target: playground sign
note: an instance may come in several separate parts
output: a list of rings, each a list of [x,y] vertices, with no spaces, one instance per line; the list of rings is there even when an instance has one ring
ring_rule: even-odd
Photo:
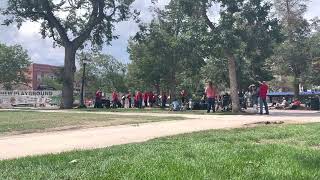
[[[42,107],[46,106],[50,106],[59,105],[60,103],[61,95],[61,91],[41,91],[25,90],[27,91],[22,90],[6,91],[0,90],[0,107],[24,106],[42,106]]]

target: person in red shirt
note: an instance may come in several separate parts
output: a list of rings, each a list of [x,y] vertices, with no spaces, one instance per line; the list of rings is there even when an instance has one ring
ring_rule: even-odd
[[[210,112],[212,108],[213,112],[215,112],[215,98],[217,94],[218,94],[216,89],[212,82],[213,81],[209,81],[205,90],[205,94],[207,98],[208,103],[207,106],[207,113],[211,113]]]
[[[114,90],[112,94],[112,96],[113,108],[116,108],[119,104],[119,102],[118,93]]]
[[[136,90],[134,97],[134,107],[137,108],[138,106],[138,94]]]
[[[269,87],[268,86],[265,81],[261,82],[263,83],[259,82],[260,83],[259,92],[260,110],[260,113],[262,116],[263,112],[263,107],[264,105],[265,109],[266,114],[269,114],[268,106],[267,102],[266,98],[267,100],[267,95]]]
[[[94,108],[102,108],[102,91],[99,89],[95,94],[95,103]]]
[[[301,105],[301,102],[297,99],[295,99],[292,104],[290,108],[290,109],[294,110],[298,109]]]
[[[143,95],[143,98],[145,107],[148,107],[148,102],[149,94],[146,90]]]

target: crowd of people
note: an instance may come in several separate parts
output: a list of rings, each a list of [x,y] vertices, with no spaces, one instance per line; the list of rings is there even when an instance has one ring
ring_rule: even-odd
[[[152,107],[157,106],[166,107],[168,97],[167,97],[166,93],[162,93],[161,95],[157,95],[157,94],[151,91],[146,91],[143,93],[139,90],[134,93],[136,94],[132,94],[130,90],[126,94],[121,94],[114,90],[111,95],[111,98],[107,97],[108,98],[103,98],[103,94],[101,90],[100,89],[96,92],[95,97],[95,103],[94,107],[97,108],[101,108],[105,107],[110,108],[135,108]],[[161,101],[161,103],[158,102]]]
[[[115,90],[112,92],[111,97],[104,98],[101,90],[100,89],[96,92],[95,97],[95,108],[132,108],[155,107],[159,107],[166,108],[170,99],[170,110],[174,111],[178,111],[190,109],[206,109],[208,113],[215,112],[219,110],[224,111],[232,111],[232,103],[230,95],[228,93],[220,94],[216,88],[210,80],[206,85],[201,102],[196,102],[191,99],[186,90],[182,90],[179,94],[179,98],[173,98],[169,96],[164,92],[158,94],[154,92],[150,91],[141,92],[139,89],[134,94],[130,91],[121,95]],[[251,85],[246,92],[243,90],[239,92],[240,105],[242,109],[246,109],[249,106],[258,109],[258,104],[260,101],[260,114],[263,114],[264,109],[265,114],[269,114],[267,99],[268,86],[265,81],[260,83],[259,87]]]
[[[264,80],[263,82],[259,82],[259,87],[255,86],[257,85],[252,85],[248,87],[247,91],[242,90],[238,92],[240,106],[241,110],[247,109],[248,106],[258,110],[258,107],[260,107],[260,114],[263,114],[265,111],[265,114],[269,114],[269,110],[267,100],[267,95],[269,87],[268,86]],[[222,111],[230,111],[232,108],[232,102],[229,94],[227,93],[221,96],[213,85],[212,82],[208,82],[207,86],[205,90],[205,97],[202,99],[207,98],[207,111],[209,114],[211,110],[214,112],[220,109],[221,107]]]
[[[274,107],[276,109],[286,109],[295,110],[299,108],[300,106],[301,108],[301,101],[297,98],[293,99],[293,101],[291,102],[288,101],[286,97],[283,97],[281,102],[272,102],[272,106],[270,107]]]

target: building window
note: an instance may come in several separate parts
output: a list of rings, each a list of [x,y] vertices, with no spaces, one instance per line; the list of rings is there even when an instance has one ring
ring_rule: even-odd
[[[41,81],[42,79],[42,77],[40,73],[38,73],[37,76],[37,81]]]

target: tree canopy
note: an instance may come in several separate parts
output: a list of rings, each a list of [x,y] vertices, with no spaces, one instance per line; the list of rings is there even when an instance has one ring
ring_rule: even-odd
[[[155,48],[156,52],[148,57],[154,59],[159,56],[163,56],[161,61],[155,59],[155,63],[160,62],[159,67],[163,66],[168,75],[172,74],[171,77],[174,77],[170,68],[176,72],[188,66],[179,67],[177,62],[188,62],[187,58],[192,62],[202,62],[197,64],[191,64],[191,66],[198,74],[200,70],[194,67],[201,67],[205,64],[204,60],[209,59],[212,61],[217,61],[217,63],[207,61],[207,65],[224,64],[228,66],[228,79],[230,83],[230,89],[232,98],[233,110],[235,112],[239,111],[239,101],[238,94],[240,75],[247,76],[253,80],[260,80],[269,76],[266,80],[270,79],[269,71],[265,60],[273,53],[273,44],[281,41],[280,28],[277,19],[271,17],[270,13],[272,5],[261,0],[238,1],[210,0],[195,1],[191,0],[172,0],[166,8],[165,13],[157,13],[161,15],[168,14],[161,20],[152,22],[161,26],[165,19],[171,29],[170,33],[160,36],[156,36],[158,39],[153,45],[164,41],[170,37],[175,37],[167,41],[171,46],[164,43]],[[217,21],[213,21],[209,14],[216,10],[213,5],[219,6],[219,16]],[[210,71],[214,69],[207,66],[207,75],[210,75]],[[156,29],[157,25],[151,24],[152,29]],[[144,50],[148,51],[149,45],[145,45]],[[138,32],[139,37],[143,36]],[[191,40],[183,42],[186,39]],[[180,51],[180,48],[186,51]],[[138,56],[136,59],[141,60]],[[189,44],[190,48],[186,48]],[[173,82],[177,82],[174,78]],[[167,64],[165,60],[169,61]]]
[[[162,91],[170,92],[170,95],[174,98],[178,90],[177,88],[185,89],[196,88],[182,81],[191,82],[186,79],[191,79],[200,74],[200,69],[204,63],[203,57],[201,54],[200,37],[196,33],[190,34],[187,24],[191,21],[185,21],[179,5],[175,1],[171,1],[165,10],[157,10],[157,15],[150,24],[144,24],[140,26],[140,30],[135,37],[129,44],[129,51],[132,62],[129,66],[129,72],[128,74],[132,81],[134,82],[143,89],[150,90],[150,88],[156,88],[155,85],[160,85]]]
[[[275,54],[272,58],[275,64],[276,68],[279,72],[279,75],[289,75],[293,77],[293,81],[292,82],[295,95],[297,98],[299,95],[299,86],[306,78],[306,70],[310,68],[311,62],[309,40],[311,33],[311,24],[303,17],[307,9],[306,4],[307,0],[282,0],[284,1],[275,0],[275,7],[277,15],[279,16],[281,21],[282,31],[285,36],[285,41],[281,44],[275,48]]]
[[[82,77],[82,68],[83,68],[81,60],[86,56],[89,61],[86,67],[86,90],[87,94],[91,94],[95,92],[99,89],[103,90],[105,92],[111,92],[114,90],[124,93],[128,90],[125,79],[127,71],[127,65],[122,63],[118,60],[113,57],[114,56],[104,54],[97,52],[91,53],[85,53],[79,55],[81,69],[76,73],[76,79],[79,83]]]
[[[27,51],[23,49],[20,45],[9,46],[0,43],[0,84],[6,89],[11,89],[13,85],[24,84],[26,85],[29,81],[27,74],[31,59],[28,55]]]

